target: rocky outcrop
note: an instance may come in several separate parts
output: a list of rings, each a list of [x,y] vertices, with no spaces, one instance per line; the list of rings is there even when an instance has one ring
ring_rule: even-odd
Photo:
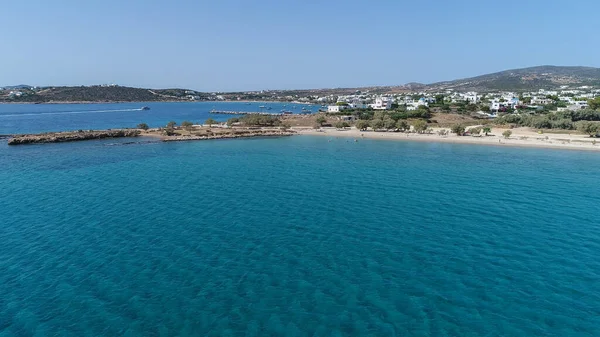
[[[35,143],[47,143],[68,142],[108,138],[131,137],[136,137],[140,135],[140,130],[100,130],[98,131],[88,131],[66,132],[35,134],[16,135],[8,140],[8,145],[34,144]]]
[[[290,136],[294,134],[294,131],[269,131],[257,130],[255,131],[238,131],[234,133],[221,134],[217,134],[209,136],[176,136],[164,137],[162,140],[166,142],[171,141],[182,141],[203,140],[226,139],[242,138],[257,137],[273,137]]]

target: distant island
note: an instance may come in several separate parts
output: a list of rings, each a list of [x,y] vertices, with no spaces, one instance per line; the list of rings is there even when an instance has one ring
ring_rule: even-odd
[[[25,85],[9,86],[0,88],[0,103],[98,103],[121,102],[173,102],[196,101],[273,101],[311,103],[322,103],[324,97],[365,93],[376,95],[387,95],[426,92],[444,92],[448,91],[461,92],[473,91],[486,92],[513,91],[520,92],[543,89],[575,88],[583,86],[600,87],[600,68],[557,66],[539,66],[534,67],[510,70],[468,78],[429,84],[409,83],[404,85],[344,88],[282,90],[266,90],[235,92],[204,92],[188,89],[153,89],[137,88],[115,85],[73,86],[62,86],[40,87]]]

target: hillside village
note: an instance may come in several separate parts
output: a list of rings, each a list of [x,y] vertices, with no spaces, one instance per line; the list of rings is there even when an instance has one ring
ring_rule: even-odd
[[[540,89],[535,91],[516,93],[518,92],[455,92],[450,90],[442,92],[417,92],[394,95],[376,95],[358,92],[352,95],[318,97],[315,101],[327,105],[327,112],[334,113],[359,109],[388,110],[396,109],[408,111],[422,109],[437,108],[441,111],[450,112],[450,106],[455,107],[455,112],[474,113],[484,117],[494,118],[501,114],[527,112],[560,111],[571,111],[589,108],[588,101],[600,96],[600,90],[587,86],[575,88],[569,88],[565,86],[557,90],[550,90]]]

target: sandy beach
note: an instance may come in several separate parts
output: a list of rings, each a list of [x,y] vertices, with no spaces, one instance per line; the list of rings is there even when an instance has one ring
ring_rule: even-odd
[[[469,144],[503,146],[532,147],[562,149],[600,151],[600,142],[594,144],[595,139],[582,134],[556,133],[548,133],[540,134],[529,128],[517,128],[511,129],[512,135],[507,139],[501,134],[508,129],[497,128],[493,128],[491,133],[486,136],[460,136],[450,133],[446,136],[437,135],[439,130],[450,130],[442,128],[432,128],[432,132],[428,134],[409,133],[397,132],[384,132],[360,131],[355,128],[349,128],[344,130],[340,130],[335,128],[324,128],[317,130],[310,128],[292,128],[300,135],[322,136],[329,137],[349,137],[360,141],[360,139],[375,139],[405,141],[414,141]]]

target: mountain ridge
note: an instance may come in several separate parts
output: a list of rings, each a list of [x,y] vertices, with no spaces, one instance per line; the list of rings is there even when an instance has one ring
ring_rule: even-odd
[[[498,90],[524,90],[554,88],[564,85],[572,86],[587,85],[600,85],[600,68],[581,66],[565,66],[544,65],[522,68],[510,69],[492,73],[480,75],[473,77],[427,84],[426,88],[432,90],[443,88],[457,90],[473,90],[478,91],[487,90],[491,91]]]

